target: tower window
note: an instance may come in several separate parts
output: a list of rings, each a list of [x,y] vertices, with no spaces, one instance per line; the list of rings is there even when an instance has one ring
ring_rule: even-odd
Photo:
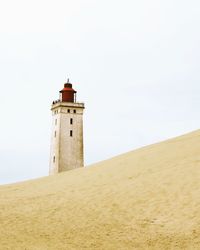
[[[55,125],[57,125],[57,119],[55,119]]]
[[[74,136],[73,135],[73,131],[71,129],[70,131],[70,137]]]
[[[54,133],[54,137],[56,137],[56,130]]]
[[[70,113],[70,109],[68,109],[68,113]]]
[[[73,123],[73,119],[71,117],[70,122],[71,126]]]
[[[76,113],[76,110],[74,110],[74,113]]]
[[[55,163],[55,155],[53,158],[53,162]]]

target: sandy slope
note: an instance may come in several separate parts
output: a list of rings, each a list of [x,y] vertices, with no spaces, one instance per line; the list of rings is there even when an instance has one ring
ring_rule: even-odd
[[[51,249],[55,250],[68,249],[177,249],[200,249],[200,130],[190,134],[171,140],[131,152],[97,164],[89,168],[75,170],[49,177],[12,185],[0,186],[0,249]]]

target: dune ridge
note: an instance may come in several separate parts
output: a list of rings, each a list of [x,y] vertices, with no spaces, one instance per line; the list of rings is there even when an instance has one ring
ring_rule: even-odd
[[[0,186],[0,249],[25,249],[29,250],[42,249],[56,250],[76,249],[200,249],[200,130],[188,134],[136,150],[99,163],[87,168],[73,170],[52,176],[15,184]]]

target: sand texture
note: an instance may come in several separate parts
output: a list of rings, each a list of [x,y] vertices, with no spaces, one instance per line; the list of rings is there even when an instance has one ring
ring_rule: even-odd
[[[192,249],[200,249],[200,130],[192,133],[170,140],[127,153],[94,165],[88,168],[74,170],[48,177],[16,184],[0,186],[0,249],[36,250],[41,249],[61,250],[80,249],[118,249],[122,250],[131,249]]]

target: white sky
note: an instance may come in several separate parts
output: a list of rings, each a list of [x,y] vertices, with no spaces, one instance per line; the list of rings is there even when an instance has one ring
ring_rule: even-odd
[[[41,176],[48,174],[51,122],[50,106],[52,101],[58,98],[58,93],[69,76],[74,87],[78,92],[78,100],[85,102],[86,108],[84,117],[85,159],[86,165],[105,159],[124,152],[200,128],[200,116],[199,112],[200,102],[200,2],[196,0],[150,0],[51,0],[4,0],[0,0],[0,102],[1,119],[0,128],[0,154],[1,158],[0,173],[0,184],[18,181]]]

